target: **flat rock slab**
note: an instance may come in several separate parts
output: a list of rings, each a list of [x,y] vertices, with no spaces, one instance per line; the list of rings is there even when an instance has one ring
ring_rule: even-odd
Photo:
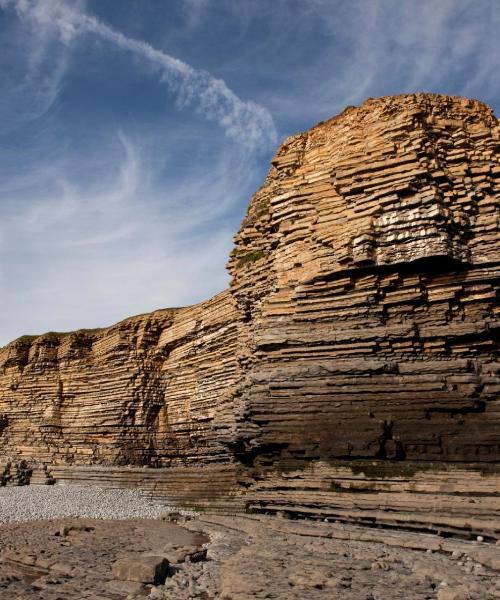
[[[179,571],[154,590],[154,598],[160,600],[190,600],[194,598],[215,598],[223,600],[275,599],[286,600],[484,600],[500,599],[500,583],[499,572],[490,567],[484,557],[497,557],[500,548],[494,544],[477,541],[446,538],[437,535],[319,522],[282,519],[254,515],[230,516],[203,514],[200,519],[186,526],[200,528],[211,536],[206,562],[181,564]]]
[[[144,553],[154,554],[170,543],[175,546],[191,548],[193,552],[208,539],[174,524],[158,520],[140,519],[118,520],[65,519],[57,521],[36,521],[24,523],[12,523],[0,525],[0,600],[9,600],[18,598],[40,600],[106,598],[112,600],[122,599],[129,595],[147,595],[153,582],[163,581],[169,562],[163,557],[155,559],[144,557]],[[136,557],[134,569],[129,563],[129,572],[136,578],[132,581],[122,581],[112,570],[113,564],[124,559],[129,561],[132,556]],[[135,577],[139,569],[141,576]],[[149,582],[149,589],[143,582]]]

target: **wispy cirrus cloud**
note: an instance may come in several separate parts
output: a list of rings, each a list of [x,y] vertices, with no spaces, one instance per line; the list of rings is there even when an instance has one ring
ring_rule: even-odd
[[[305,2],[282,0],[236,3],[231,0],[218,0],[216,5],[224,8],[224,16],[240,35],[253,36],[262,23],[267,24],[259,46],[260,55],[266,57],[260,74],[273,76],[273,85],[261,90],[260,100],[271,109],[279,125],[291,121],[309,119],[309,123],[333,115],[348,104],[358,104],[368,97],[416,91],[431,91],[476,97],[493,104],[500,104],[497,76],[500,65],[500,3],[496,0],[418,0],[309,0]],[[247,55],[248,60],[259,60],[254,48]]]
[[[209,120],[213,121],[223,128],[227,136],[238,141],[252,150],[267,149],[276,143],[277,135],[272,116],[267,109],[250,100],[246,101],[239,98],[222,79],[216,78],[203,70],[194,68],[183,61],[155,48],[146,42],[128,37],[80,8],[81,4],[66,3],[61,0],[0,0],[0,7],[4,9],[13,9],[20,18],[36,24],[49,31],[58,33],[62,42],[67,45],[79,37],[86,35],[93,35],[122,49],[143,60],[156,71],[161,80],[176,96],[178,106],[192,108]]]
[[[86,12],[85,3],[54,0],[0,0],[0,6],[11,19],[12,46],[5,72],[19,69],[22,86],[10,88],[14,113],[23,97],[37,98],[36,110],[24,110],[12,127],[19,130],[3,139],[0,179],[0,345],[25,332],[41,332],[51,329],[63,330],[110,323],[128,315],[170,305],[184,305],[210,296],[227,285],[226,262],[237,220],[231,214],[255,185],[254,157],[275,142],[276,132],[271,116],[262,106],[242,100],[222,81],[145,43],[123,34]],[[57,100],[68,78],[74,81],[85,51],[93,49],[106,65],[105,44],[155,75],[157,95],[163,85],[175,95],[177,106],[195,109],[208,122],[178,119],[168,110],[158,116],[153,126],[137,123],[132,115],[121,113],[114,128],[114,115],[96,128],[86,125],[84,116],[74,119],[63,114],[41,118]],[[180,156],[190,155],[183,178],[177,173],[184,168]],[[87,117],[94,116],[83,98],[81,105]],[[0,122],[8,112],[0,105]],[[226,134],[219,137],[212,121]],[[62,107],[69,104],[61,94]]]
[[[11,194],[3,193],[0,226],[0,306],[0,345],[25,332],[39,333],[49,330],[64,330],[110,324],[126,316],[168,306],[181,306],[207,298],[227,286],[228,276],[224,269],[235,227],[228,215],[252,182],[253,174],[246,151],[235,152],[234,146],[229,144],[212,155],[209,169],[199,161],[190,171],[192,177],[170,180],[166,188],[157,181],[158,174],[151,171],[152,156],[159,150],[155,142],[151,147],[141,138],[134,139],[123,132],[117,132],[113,143],[109,139],[105,151],[107,159],[106,173],[97,179],[77,176],[77,169],[72,161],[53,164],[47,188],[33,193],[33,182]],[[171,145],[163,158],[175,168],[175,153],[189,132],[182,128],[172,132]],[[101,158],[101,148],[94,149],[96,160]]]
[[[44,27],[39,27],[33,22],[17,20],[11,23],[11,27],[2,31],[0,38],[0,84],[2,92],[0,96],[0,134],[9,132],[44,115],[52,107],[60,92],[63,78],[65,74],[70,54],[63,44]],[[0,8],[4,8],[6,0],[1,0]]]

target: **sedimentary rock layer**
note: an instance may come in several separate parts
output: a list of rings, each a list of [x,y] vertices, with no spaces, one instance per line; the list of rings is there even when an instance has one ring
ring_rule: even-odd
[[[290,455],[307,453],[312,457],[360,457],[498,461],[500,445],[498,335],[498,295],[500,270],[498,244],[498,199],[500,191],[499,125],[489,109],[477,101],[418,95],[367,101],[361,108],[349,108],[340,116],[286,141],[276,156],[265,186],[255,195],[238,237],[229,267],[233,275],[232,291],[241,310],[248,311],[252,359],[243,401],[248,419],[257,425],[251,444],[283,443]]]
[[[231,290],[247,321],[246,344],[249,357],[240,394],[235,447],[258,481],[253,487],[255,506],[318,512],[328,506],[338,513],[356,506],[377,511],[398,506],[410,522],[413,507],[454,517],[453,495],[467,489],[467,474],[461,473],[462,485],[447,485],[455,476],[442,474],[442,464],[476,462],[498,464],[500,456],[500,399],[498,346],[500,146],[499,125],[489,108],[476,101],[423,94],[372,100],[302,134],[288,139],[278,151],[264,186],[255,195],[239,233],[229,266],[233,277]],[[356,484],[342,483],[343,464],[352,466],[352,459],[394,461],[390,477],[369,477],[355,495]],[[391,493],[410,479],[406,492],[413,491],[414,478],[405,476],[403,464],[408,460],[420,462],[430,484],[416,496],[396,497]],[[498,510],[498,477],[492,477],[482,497],[492,513]]]
[[[417,94],[370,100],[285,141],[276,154],[264,184],[251,201],[228,264],[232,278],[229,290],[195,307],[160,311],[128,320],[104,330],[17,340],[0,351],[0,447],[5,455],[59,466],[59,477],[78,477],[73,465],[144,465],[211,473],[212,490],[217,488],[220,468],[222,496],[231,488],[255,509],[350,516],[355,512],[376,513],[397,506],[402,520],[425,522],[445,495],[440,526],[456,527],[455,516],[464,525],[467,513],[457,497],[483,498],[473,509],[477,529],[497,530],[490,518],[498,508],[500,441],[500,363],[498,350],[500,257],[499,249],[500,125],[490,109],[479,101],[429,94]],[[368,474],[369,466],[390,466],[390,476]],[[177,499],[184,484],[183,474],[171,490]],[[193,485],[186,478],[186,495]]]
[[[3,423],[0,439],[3,454],[38,460],[50,464],[136,464],[154,466],[224,463],[232,459],[226,447],[218,441],[217,422],[231,398],[238,371],[235,349],[238,336],[237,314],[230,293],[224,292],[209,301],[193,307],[160,311],[128,319],[112,327],[96,331],[82,331],[66,334],[51,333],[37,337],[23,337],[1,350],[0,407]]]

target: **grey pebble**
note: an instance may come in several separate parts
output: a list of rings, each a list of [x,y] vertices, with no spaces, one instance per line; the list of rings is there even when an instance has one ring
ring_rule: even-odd
[[[51,486],[34,486],[6,487],[0,488],[0,523],[17,522],[70,517],[77,517],[95,519],[118,519],[141,518],[155,519],[159,518],[169,510],[179,510],[147,497],[140,490],[104,488],[72,485],[53,485]]]

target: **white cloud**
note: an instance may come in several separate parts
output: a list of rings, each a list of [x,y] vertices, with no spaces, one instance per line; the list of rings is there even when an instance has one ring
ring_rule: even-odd
[[[162,306],[183,305],[204,299],[226,287],[228,279],[225,266],[236,224],[227,225],[228,216],[247,194],[255,173],[252,162],[255,149],[267,151],[277,136],[272,118],[262,106],[241,100],[220,80],[140,41],[127,37],[85,12],[84,3],[55,0],[0,0],[0,7],[19,17],[14,23],[8,56],[19,72],[19,79],[9,83],[9,107],[0,99],[2,126],[9,120],[12,128],[44,115],[57,99],[74,45],[94,36],[142,61],[175,96],[178,107],[190,107],[223,128],[228,138],[212,145],[202,123],[196,123],[196,135],[185,122],[169,121],[168,131],[159,131],[123,122],[123,131],[90,131],[84,141],[79,133],[75,146],[58,137],[63,123],[40,120],[28,146],[12,144],[3,148],[0,175],[0,345],[22,334],[108,325],[131,314],[153,310]],[[196,160],[195,152],[186,178],[175,177],[179,150],[187,137],[192,139],[204,160]],[[207,148],[211,155],[208,167]]]
[[[209,5],[209,0],[182,0],[182,2],[188,28],[192,30],[199,26],[207,12]]]
[[[310,122],[332,116],[349,104],[358,104],[368,97],[418,91],[429,91],[470,96],[492,103],[500,101],[496,76],[500,67],[500,3],[496,0],[418,0],[309,0],[303,3],[292,0],[238,3],[231,0],[220,0],[216,5],[225,7],[227,16],[238,33],[251,31],[265,21],[267,36],[259,40],[260,53],[270,59],[261,67],[274,77],[274,85],[262,90],[259,98],[281,122],[292,119]]]
[[[196,69],[184,62],[166,53],[154,48],[146,42],[128,37],[80,9],[79,4],[65,3],[61,0],[0,0],[0,8],[14,8],[19,17],[35,23],[50,31],[58,30],[62,42],[69,44],[75,39],[84,35],[94,35],[146,61],[151,66],[157,70],[161,80],[177,95],[178,104],[183,107],[192,107],[206,118],[219,124],[225,131],[227,135],[253,150],[267,149],[276,143],[277,135],[272,117],[268,110],[254,102],[241,100],[226,84],[223,80],[215,78],[204,70]]]
[[[225,267],[237,222],[228,222],[228,214],[242,201],[253,186],[254,170],[245,150],[228,141],[212,155],[209,169],[194,158],[189,177],[168,181],[168,185],[158,180],[159,174],[150,170],[153,159],[160,150],[156,138],[146,139],[143,132],[135,138],[119,130],[114,142],[101,145],[100,140],[91,148],[80,152],[76,171],[73,160],[52,163],[48,172],[43,175],[46,189],[35,193],[22,185],[10,195],[5,194],[0,205],[0,345],[22,334],[108,325],[124,317],[166,306],[180,306],[204,300],[227,286],[228,278]],[[172,130],[168,146],[160,148],[166,163],[176,164],[176,153],[182,140],[190,135],[183,125],[179,130]],[[86,178],[86,172],[105,157],[104,177]]]
[[[57,38],[47,28],[38,26],[33,22],[19,21],[9,29],[5,28],[1,33],[0,40],[0,84],[2,91],[0,98],[0,113],[2,117],[0,124],[0,133],[6,133],[42,116],[50,109],[58,97],[67,67],[70,54]],[[7,6],[5,0],[0,0],[0,8]]]

